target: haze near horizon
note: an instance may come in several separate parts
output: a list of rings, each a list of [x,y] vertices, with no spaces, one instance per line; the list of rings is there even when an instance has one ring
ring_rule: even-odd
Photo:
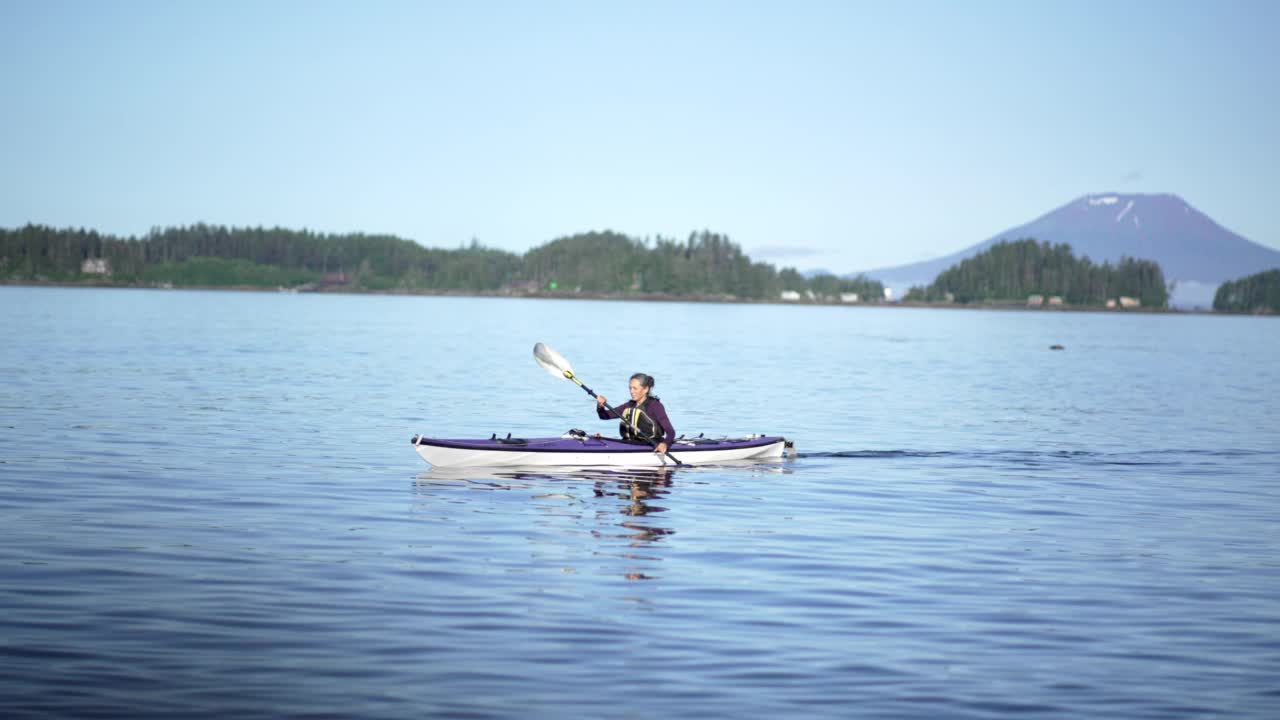
[[[1280,22],[1280,7],[1272,3],[916,3],[890,8],[865,3],[596,5],[584,3],[175,4],[10,2],[0,7],[11,40],[0,51],[0,89],[12,105],[0,121],[0,227],[37,223],[138,236],[152,227],[202,222],[396,234],[429,246],[452,247],[472,241],[518,252],[560,236],[606,227],[635,236],[681,237],[703,228],[727,234],[757,260],[842,273],[932,259],[964,248],[1090,192],[1174,193],[1239,235],[1271,248],[1280,247],[1280,223],[1272,207],[1280,184],[1280,91],[1271,79],[1278,62],[1268,32]]]

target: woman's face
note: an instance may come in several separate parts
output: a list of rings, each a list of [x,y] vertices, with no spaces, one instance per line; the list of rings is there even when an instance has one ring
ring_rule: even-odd
[[[649,389],[645,387],[636,379],[632,379],[630,382],[629,387],[631,399],[635,402],[639,402],[647,397]]]

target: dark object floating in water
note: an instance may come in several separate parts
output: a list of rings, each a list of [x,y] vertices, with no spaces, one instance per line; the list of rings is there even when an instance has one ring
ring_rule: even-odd
[[[1064,350],[1065,348],[1063,345],[1059,344],[1055,344],[1050,346],[1049,350]]]

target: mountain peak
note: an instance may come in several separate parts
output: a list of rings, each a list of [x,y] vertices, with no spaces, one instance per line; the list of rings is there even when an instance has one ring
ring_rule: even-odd
[[[1175,304],[1208,304],[1216,284],[1280,266],[1280,252],[1250,241],[1226,229],[1178,195],[1170,193],[1143,194],[1139,193],[1100,192],[1085,194],[1025,224],[1013,227],[962,251],[935,260],[865,272],[900,293],[913,285],[927,285],[943,270],[1003,240],[1031,238],[1044,242],[1070,244],[1078,257],[1087,257],[1096,262],[1116,262],[1125,256],[1159,262],[1167,280],[1198,289],[1198,296],[1206,287],[1210,296],[1181,303],[1175,295]]]

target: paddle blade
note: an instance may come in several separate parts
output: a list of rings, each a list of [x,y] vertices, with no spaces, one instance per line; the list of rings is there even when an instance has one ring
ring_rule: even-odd
[[[572,377],[573,370],[569,362],[553,349],[540,342],[534,346],[533,353],[535,360],[544,370],[553,375],[562,378]]]

